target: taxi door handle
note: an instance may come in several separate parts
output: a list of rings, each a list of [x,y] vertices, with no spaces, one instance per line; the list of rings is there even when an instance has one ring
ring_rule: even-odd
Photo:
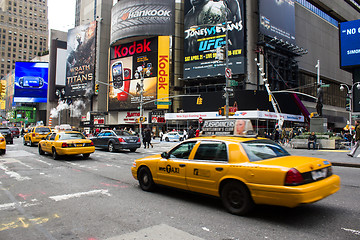
[[[187,165],[183,164],[179,164],[180,167],[185,167]]]
[[[222,167],[221,167],[214,168],[218,171],[222,171],[224,169]]]

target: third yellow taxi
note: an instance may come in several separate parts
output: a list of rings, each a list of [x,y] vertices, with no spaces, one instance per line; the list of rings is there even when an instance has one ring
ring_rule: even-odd
[[[47,135],[45,139],[40,141],[38,145],[38,150],[40,155],[42,155],[46,152],[52,154],[54,159],[58,159],[64,155],[75,155],[82,154],[85,159],[89,157],[91,153],[95,152],[95,148],[93,142],[85,137],[82,133],[75,131],[61,131],[59,132],[53,132]]]
[[[0,133],[0,154],[5,154],[6,152],[6,140],[4,136]]]
[[[28,142],[31,148],[35,143],[39,143],[41,139],[45,137],[51,132],[51,128],[47,126],[37,126],[35,127],[31,127],[25,134],[23,138],[23,143],[25,146]]]
[[[231,213],[241,215],[248,213],[256,204],[276,205],[288,207],[295,207],[301,204],[306,204],[318,201],[338,191],[340,187],[340,178],[333,173],[331,163],[326,160],[312,157],[292,156],[281,146],[268,139],[253,137],[238,137],[234,136],[224,137],[209,136],[190,139],[183,142],[174,147],[170,151],[136,160],[131,168],[134,178],[138,180],[141,188],[146,191],[151,191],[159,184],[209,195],[220,197],[225,208]]]

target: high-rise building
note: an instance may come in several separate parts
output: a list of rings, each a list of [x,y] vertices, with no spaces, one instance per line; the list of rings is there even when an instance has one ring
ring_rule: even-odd
[[[0,0],[0,55],[0,77],[2,78],[13,69],[15,68],[15,61],[28,61],[48,50],[48,11],[47,0]]]

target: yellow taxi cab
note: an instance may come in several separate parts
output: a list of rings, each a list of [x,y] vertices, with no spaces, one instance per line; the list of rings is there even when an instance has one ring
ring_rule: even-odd
[[[316,202],[338,191],[340,187],[340,178],[332,172],[332,164],[326,160],[312,157],[292,156],[283,148],[274,142],[264,138],[236,136],[210,136],[189,139],[179,144],[167,152],[135,160],[131,169],[133,177],[138,181],[142,191],[153,191],[156,185],[163,185],[214,196],[220,197],[225,208],[232,214],[243,215],[247,213],[257,204],[275,205],[289,207],[295,207],[299,205]]]
[[[5,154],[6,152],[6,140],[4,136],[0,133],[0,154]]]
[[[82,154],[84,159],[88,158],[95,150],[93,142],[85,137],[82,133],[75,131],[62,131],[58,132],[53,132],[48,134],[45,139],[40,141],[38,145],[38,150],[40,155],[44,155],[46,153],[50,153],[55,160],[60,158],[60,156],[69,155],[75,155]]]
[[[31,127],[25,134],[23,138],[23,144],[25,145],[29,144],[30,146],[34,146],[36,142],[37,143],[38,143],[51,132],[51,128],[47,126],[37,126],[35,127]]]

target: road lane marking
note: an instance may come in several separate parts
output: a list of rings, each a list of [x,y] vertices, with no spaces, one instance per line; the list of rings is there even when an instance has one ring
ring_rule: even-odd
[[[90,195],[102,194],[104,195],[111,196],[111,194],[109,194],[109,190],[107,189],[99,189],[101,190],[96,190],[85,192],[83,192],[71,194],[61,195],[48,197],[53,200],[58,201],[66,200],[72,198],[76,198],[87,195],[87,196]]]
[[[75,163],[69,161],[65,161],[65,162],[74,166],[82,168],[86,168],[92,170],[98,171],[98,169],[94,167],[83,165]]]
[[[20,228],[28,228],[33,225],[39,225],[48,222],[51,218],[56,219],[54,218],[59,218],[59,215],[55,214],[50,218],[41,217],[37,218],[32,218],[28,219],[23,217],[19,217],[16,221],[0,224],[0,232],[6,230]]]
[[[1,204],[0,207],[0,211],[3,210],[13,209],[16,208],[16,204],[21,205],[19,206],[26,207],[35,206],[40,204],[37,199],[33,199],[32,198],[31,203],[24,202],[12,203]]]
[[[15,172],[9,170],[7,167],[0,163],[0,169],[4,171],[5,175],[6,174],[11,178],[13,178],[17,180],[18,181],[32,180],[31,179],[30,177],[23,177],[19,174]]]
[[[358,230],[349,229],[345,228],[340,228],[345,231],[350,232],[356,235],[360,235],[360,231]]]

